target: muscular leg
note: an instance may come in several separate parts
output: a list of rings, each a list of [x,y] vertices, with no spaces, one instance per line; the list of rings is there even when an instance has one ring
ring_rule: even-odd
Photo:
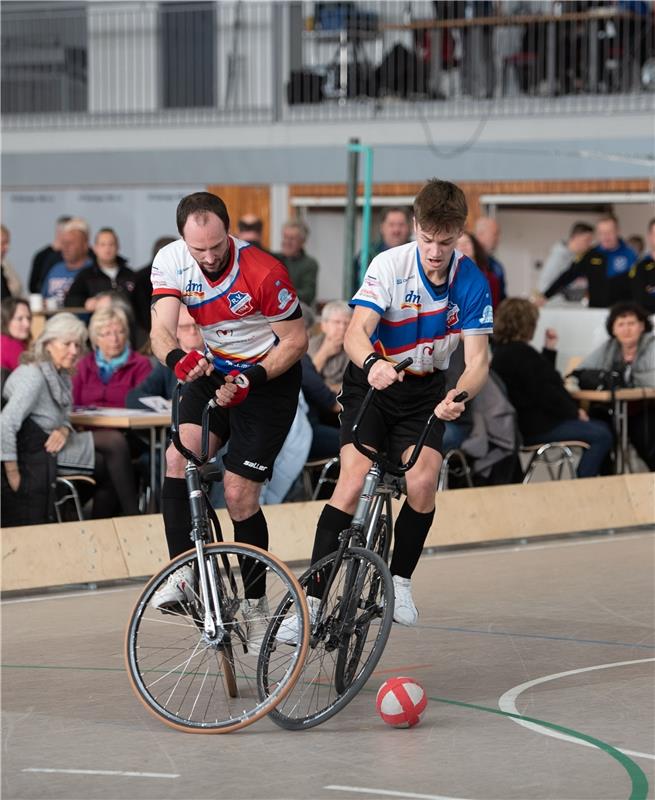
[[[191,548],[192,544],[190,534],[192,523],[184,471],[187,461],[172,443],[166,451],[166,475],[162,490],[162,511],[170,559]],[[180,434],[183,445],[194,452],[199,452],[201,441],[201,427],[195,424],[185,423],[180,426]],[[210,454],[216,452],[220,444],[218,437],[210,432],[209,443]]]
[[[235,541],[252,545],[267,550],[269,542],[267,523],[259,504],[259,497],[262,485],[227,470],[224,476],[225,499],[228,512],[233,522]],[[262,597],[266,592],[265,570],[261,565],[257,566],[251,559],[243,558],[241,562],[241,569],[244,576],[245,594],[248,599],[256,599]]]
[[[392,574],[409,579],[417,565],[434,516],[437,480],[442,461],[441,454],[429,447],[424,447],[416,464],[406,475],[407,489],[407,498],[396,520],[394,535],[394,550],[390,568]],[[408,458],[412,448],[408,449],[403,455],[404,461]]]

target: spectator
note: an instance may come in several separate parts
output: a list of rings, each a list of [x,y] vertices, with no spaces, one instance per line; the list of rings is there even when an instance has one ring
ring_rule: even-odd
[[[338,300],[327,302],[323,307],[321,315],[321,333],[310,337],[308,351],[316,370],[333,392],[340,392],[344,372],[349,360],[343,348],[344,336],[352,315],[352,310],[347,302]]]
[[[379,228],[380,238],[373,243],[369,251],[367,264],[363,264],[361,252],[356,256],[355,263],[353,294],[357,291],[362,284],[366,270],[375,256],[390,248],[405,244],[410,241],[411,217],[407,207],[389,207],[383,209]]]
[[[137,346],[137,333],[133,306],[127,298],[125,294],[114,290],[99,292],[96,296],[95,311],[108,308],[118,308],[124,313],[128,321],[130,346],[145,355],[149,355],[149,351],[147,345],[142,345],[141,350]]]
[[[4,225],[0,225],[0,257],[1,261],[0,270],[1,274],[0,281],[0,299],[4,299],[8,297],[19,297],[23,295],[22,285],[20,280],[14,269],[6,259],[6,255],[9,249],[10,243],[10,232]]]
[[[652,325],[645,310],[635,302],[625,302],[614,305],[610,310],[606,324],[609,339],[585,358],[580,365],[579,369],[598,369],[618,373],[621,377],[621,383],[627,386],[655,388],[655,336],[652,332]],[[653,402],[644,400],[629,404],[628,423],[628,436],[640,457],[647,465],[649,470],[655,471],[655,415],[653,411]]]
[[[505,269],[501,262],[496,259],[493,255],[497,248],[499,243],[501,230],[499,224],[495,219],[483,216],[478,219],[475,225],[475,234],[479,242],[487,254],[489,261],[489,270],[496,275],[499,283],[500,298],[501,302],[507,296],[506,289],[506,280]]]
[[[52,266],[61,260],[61,236],[65,226],[72,218],[70,215],[64,215],[57,218],[55,228],[55,233],[52,243],[37,252],[33,258],[29,281],[29,292],[40,295],[45,277]]]
[[[113,228],[101,228],[96,235],[93,248],[95,256],[95,263],[79,271],[69,289],[65,299],[65,307],[82,307],[86,310],[92,312],[96,309],[96,297],[100,292],[115,291],[129,297],[134,288],[136,275],[127,265],[127,260],[118,254],[119,246],[119,240]]]
[[[74,403],[81,406],[124,407],[128,392],[143,381],[152,370],[152,365],[148,358],[132,351],[128,343],[129,329],[128,321],[122,310],[115,308],[106,308],[94,312],[89,323],[89,336],[93,350],[81,360],[73,381]]]
[[[629,298],[630,288],[628,277],[630,269],[636,260],[636,255],[619,236],[618,221],[611,215],[607,215],[598,220],[596,227],[596,238],[598,243],[579,258],[547,288],[542,297],[547,299],[559,293],[577,278],[586,276],[589,286],[589,307],[608,307],[615,303]]]
[[[645,250],[645,242],[643,236],[636,234],[627,237],[626,242],[629,247],[634,251],[638,258],[644,254]]]
[[[486,252],[474,235],[468,231],[464,231],[460,236],[457,242],[456,249],[472,260],[485,276],[489,285],[493,308],[495,310],[500,302],[500,281],[497,275],[491,271],[489,264],[489,259]]]
[[[639,304],[651,314],[655,314],[655,217],[649,221],[647,234],[648,242],[648,252],[637,262],[632,267],[629,274],[629,282],[632,299]]]
[[[248,213],[241,216],[237,223],[237,235],[239,239],[250,243],[262,249],[261,241],[263,232],[263,222],[259,217],[252,213]]]
[[[142,397],[161,397],[170,401],[177,379],[174,372],[161,362],[157,361],[149,375],[140,383],[130,390],[126,397],[126,407],[131,408],[141,408],[148,407],[140,401]],[[186,353],[195,350],[203,352],[205,348],[203,339],[198,326],[190,314],[186,305],[181,304],[180,308],[176,335],[180,346]]]
[[[282,233],[281,252],[273,255],[285,265],[292,283],[296,289],[299,300],[311,306],[315,299],[319,266],[317,261],[305,252],[304,245],[309,233],[307,226],[300,220],[293,220],[283,224]]]
[[[41,292],[46,301],[50,298],[54,299],[58,306],[62,306],[68,292],[79,272],[94,263],[94,259],[89,256],[89,248],[88,244],[89,230],[87,223],[80,218],[72,218],[64,227],[60,238],[61,248],[61,259],[51,266],[44,278]]]
[[[136,324],[136,332],[137,346],[141,347],[149,337],[151,322],[151,303],[152,291],[151,276],[152,262],[161,248],[177,240],[173,237],[164,236],[156,240],[153,245],[151,263],[136,271],[135,284],[131,296]]]
[[[553,246],[540,273],[538,289],[543,292],[564,272],[568,269],[572,262],[581,257],[591,248],[593,240],[593,227],[585,222],[577,222],[572,225],[567,241],[558,241]],[[575,302],[580,300],[587,294],[588,286],[587,279],[581,276],[564,289],[564,294],[567,300]]]
[[[510,298],[500,304],[494,320],[493,355],[491,367],[505,384],[511,402],[517,412],[518,424],[524,443],[530,445],[543,442],[563,440],[580,440],[591,446],[583,452],[577,471],[578,477],[590,477],[600,474],[601,466],[613,443],[611,431],[604,422],[589,419],[585,411],[578,408],[576,403],[565,388],[561,377],[555,368],[557,333],[547,328],[544,348],[541,355],[528,343],[534,337],[539,311],[528,299]]]
[[[21,354],[28,348],[31,341],[31,323],[32,319],[29,304],[25,299],[10,297],[2,300],[0,311],[1,328],[0,339],[0,369],[10,372],[18,366]]]
[[[3,501],[8,494],[10,513],[24,524],[33,521],[33,510],[37,507],[44,509],[43,497],[47,496],[52,476],[48,474],[47,463],[53,456],[59,473],[88,471],[96,480],[93,508],[93,518],[112,516],[120,510],[126,514],[138,514],[135,489],[129,478],[130,466],[129,452],[123,435],[117,430],[75,431],[69,421],[72,404],[71,373],[81,353],[86,336],[86,329],[83,323],[69,312],[52,316],[19,367],[7,378],[3,393],[8,402],[0,415],[3,469]],[[35,470],[36,459],[46,463],[46,469]],[[12,524],[4,514],[2,524]]]

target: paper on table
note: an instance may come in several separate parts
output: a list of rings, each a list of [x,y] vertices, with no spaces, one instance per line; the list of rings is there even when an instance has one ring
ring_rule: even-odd
[[[111,408],[105,407],[98,408],[88,407],[74,410],[75,415],[102,416],[113,417],[124,416],[133,414],[137,415],[151,413],[146,409]]]
[[[142,397],[138,399],[142,404],[159,413],[167,413],[171,411],[171,402],[172,401],[160,396],[152,396],[148,397]]]

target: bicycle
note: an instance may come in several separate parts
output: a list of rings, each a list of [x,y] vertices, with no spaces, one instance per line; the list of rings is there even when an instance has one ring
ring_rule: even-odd
[[[291,730],[309,729],[326,721],[351,702],[367,681],[382,655],[393,622],[394,598],[393,582],[388,566],[393,527],[392,498],[399,498],[403,490],[401,478],[416,462],[428,435],[437,418],[431,414],[406,464],[393,464],[381,454],[361,444],[358,433],[359,426],[376,390],[370,387],[357,415],[353,428],[353,444],[373,462],[367,474],[351,526],[340,534],[338,549],[313,565],[301,576],[300,583],[309,594],[321,598],[312,625],[307,658],[297,685],[271,713],[271,718],[281,727]],[[279,623],[268,627],[265,644],[267,653],[274,651],[275,644],[271,640],[277,637],[277,648],[285,646]],[[265,658],[261,664],[260,691],[264,696],[274,685],[269,681],[268,664]],[[412,359],[406,359],[394,368],[399,372],[412,363]],[[465,399],[462,392],[455,399]]]
[[[227,733],[251,724],[271,711],[292,688],[302,670],[309,637],[309,618],[305,596],[298,581],[288,567],[268,552],[250,545],[224,542],[218,519],[207,498],[207,483],[201,479],[200,468],[207,463],[209,440],[209,413],[217,404],[211,399],[202,413],[201,453],[197,455],[183,447],[179,434],[179,404],[181,384],[177,384],[172,401],[172,440],[187,460],[185,474],[192,519],[191,539],[194,547],[173,559],[147,583],[133,609],[126,633],[126,659],[128,674],[133,690],[149,711],[171,727],[188,732]],[[280,624],[287,615],[294,615],[300,631],[297,642],[274,655],[261,646],[248,644],[247,598],[266,597],[269,624]],[[150,604],[154,594],[181,567],[189,567],[194,575],[192,585],[186,584],[184,601],[163,610]],[[270,672],[269,693],[263,697],[257,690],[257,676],[264,658]],[[220,479],[220,472],[206,475],[205,480]]]

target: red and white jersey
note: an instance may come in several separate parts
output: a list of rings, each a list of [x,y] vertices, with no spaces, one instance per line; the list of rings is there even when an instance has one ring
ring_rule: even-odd
[[[278,340],[270,324],[290,318],[298,308],[298,297],[284,265],[269,254],[241,240],[229,235],[230,265],[215,283],[210,280],[191,255],[184,241],[178,240],[161,249],[154,259],[151,275],[153,301],[157,298],[167,296],[178,297],[188,308],[189,312],[200,328],[208,350],[213,355],[215,367],[222,372],[238,369],[245,369],[261,361]]]

